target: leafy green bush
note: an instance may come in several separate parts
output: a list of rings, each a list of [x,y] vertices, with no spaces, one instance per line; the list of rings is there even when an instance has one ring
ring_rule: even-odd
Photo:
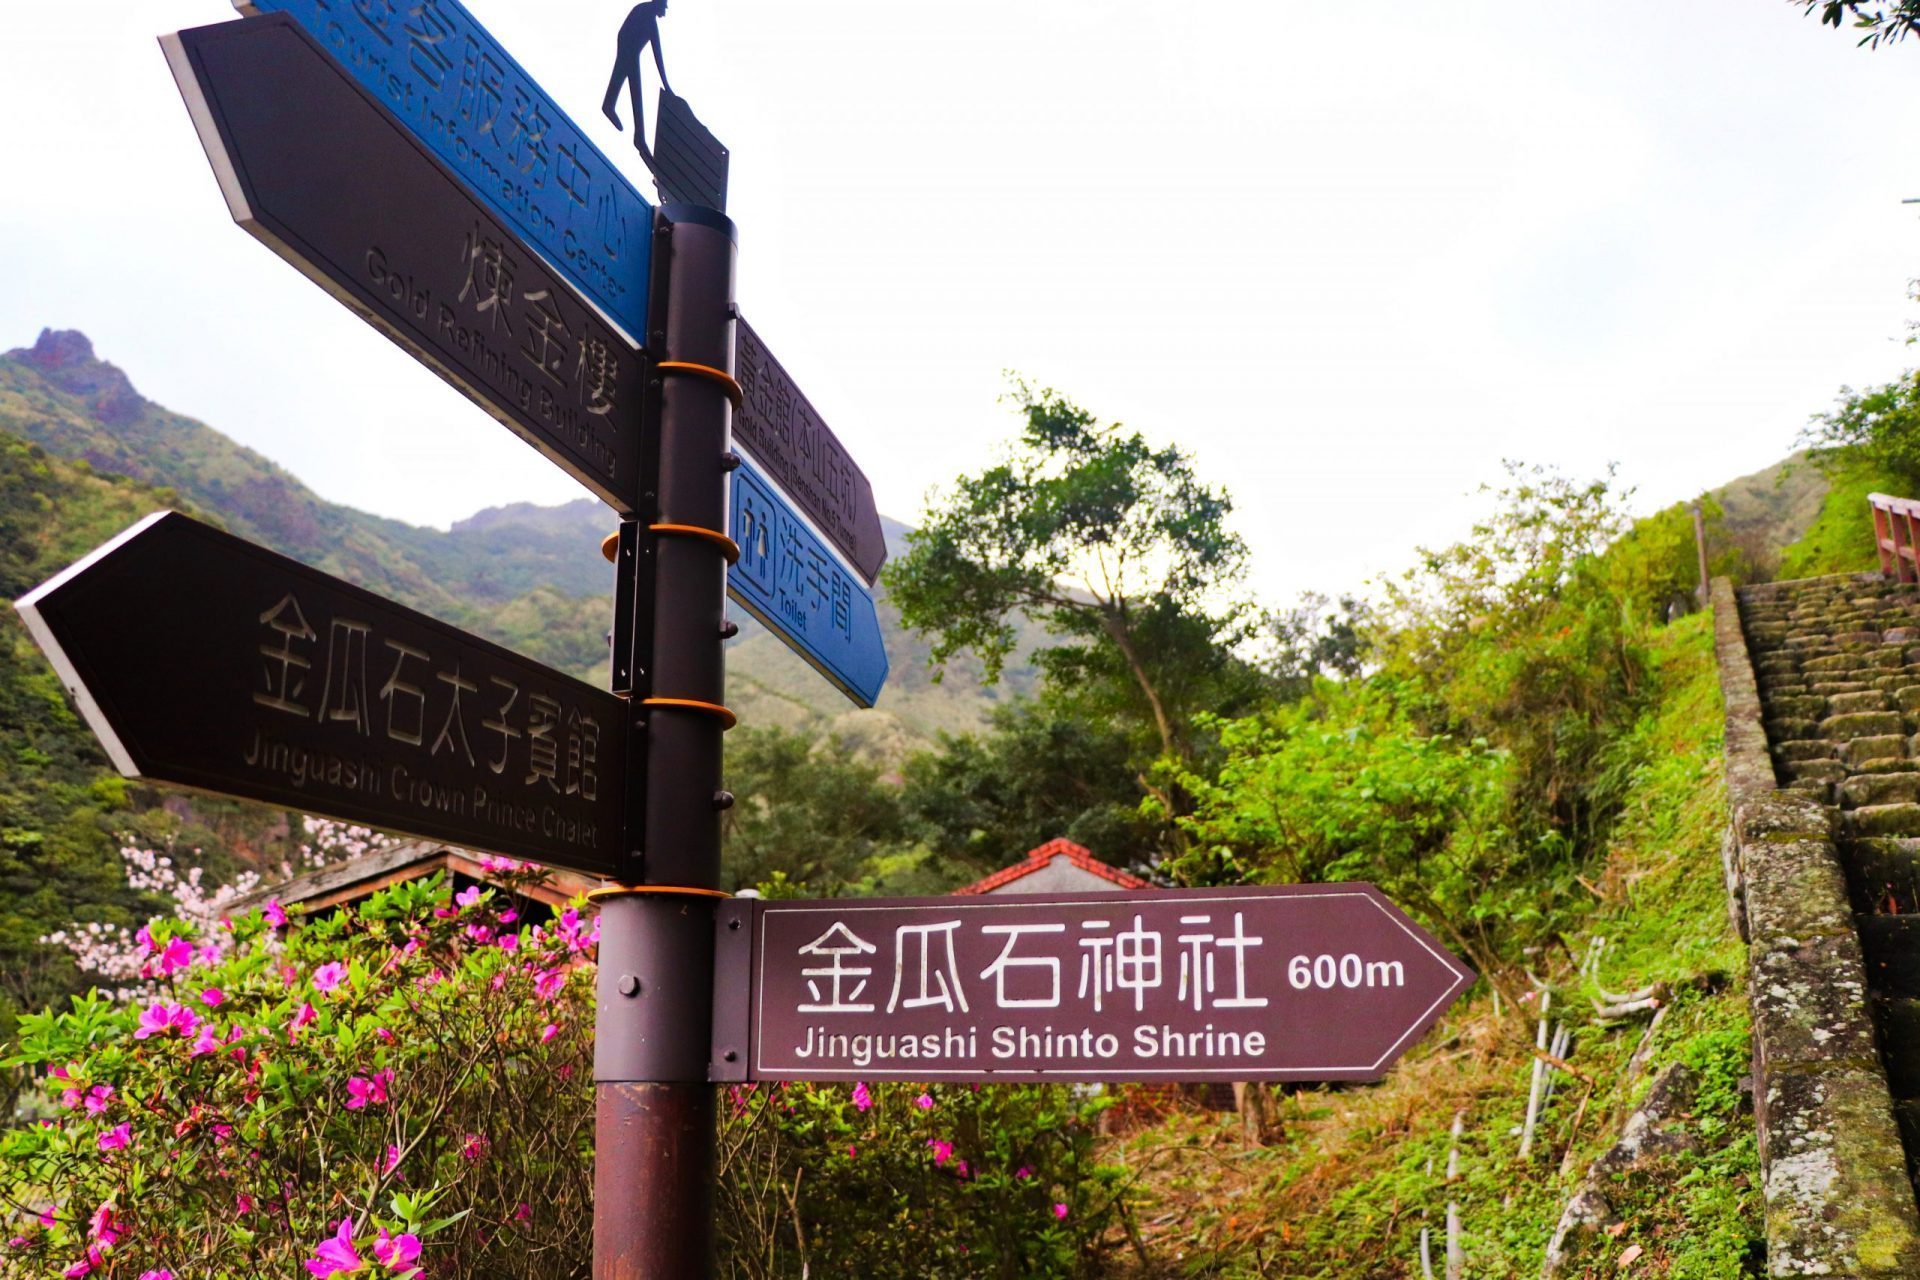
[[[1030,1280],[1098,1274],[1098,1244],[1125,1211],[1128,1171],[1096,1160],[1094,1118],[1108,1099],[1061,1086],[784,1085],[736,1086],[723,1098],[721,1224],[727,1275],[753,1279],[807,1274],[902,1280],[930,1276]]]
[[[1808,446],[1813,460],[1824,467],[1861,465],[1892,475],[1909,487],[1920,486],[1920,371],[1909,371],[1897,380],[1861,391],[1845,387],[1833,411],[1815,416],[1802,434],[1802,443]]]
[[[1171,868],[1188,883],[1277,883],[1371,881],[1464,949],[1485,969],[1496,953],[1489,925],[1511,926],[1539,915],[1539,886],[1517,879],[1515,850],[1504,820],[1510,758],[1483,740],[1465,742],[1422,732],[1398,704],[1388,681],[1323,687],[1316,699],[1271,714],[1220,725],[1226,761],[1212,777],[1188,776],[1181,783],[1195,797],[1196,815],[1184,823],[1193,837],[1193,850]]]

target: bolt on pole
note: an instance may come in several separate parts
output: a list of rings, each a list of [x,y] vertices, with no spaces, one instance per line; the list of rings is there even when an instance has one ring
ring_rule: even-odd
[[[655,222],[651,391],[659,447],[640,527],[622,531],[634,561],[619,557],[619,572],[637,575],[631,626],[633,653],[614,655],[631,688],[637,772],[629,786],[630,873],[601,899],[595,1074],[596,1112],[594,1280],[704,1280],[714,1274],[715,1097],[707,1075],[712,1011],[714,912],[720,897],[720,812],[731,800],[721,788],[722,739],[733,718],[724,706],[728,491],[733,400],[734,228],[722,214],[692,206],[667,206]]]

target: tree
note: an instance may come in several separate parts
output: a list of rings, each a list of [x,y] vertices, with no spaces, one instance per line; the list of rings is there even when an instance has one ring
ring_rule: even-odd
[[[837,738],[818,744],[803,736],[769,728],[744,730],[731,737],[727,762],[729,783],[740,799],[725,817],[723,857],[727,877],[735,887],[754,887],[782,874],[794,887],[821,894],[838,894],[861,879],[871,858],[899,844],[902,828],[898,789],[882,781],[879,768],[854,759]]]
[[[1162,825],[1142,815],[1130,760],[1132,747],[1126,732],[1109,721],[1087,721],[1045,700],[1019,702],[995,710],[991,733],[943,737],[938,751],[920,753],[907,761],[902,801],[909,827],[935,854],[970,865],[978,875],[1001,868],[1052,838],[1069,838],[1116,866],[1147,866],[1161,853]]]
[[[1838,29],[1851,20],[1853,26],[1863,32],[1859,44],[1873,48],[1899,40],[1920,30],[1920,0],[1791,0],[1802,5],[1809,15],[1818,10],[1821,23]]]
[[[1250,689],[1258,679],[1230,653],[1251,632],[1245,610],[1230,599],[1244,572],[1245,544],[1227,528],[1231,500],[1196,477],[1189,454],[1175,446],[1157,449],[1117,424],[1106,425],[1057,393],[1016,381],[1012,398],[1025,417],[1025,430],[1002,464],[961,480],[937,501],[885,578],[906,626],[931,635],[936,666],[963,649],[978,653],[993,681],[1016,644],[1015,620],[1024,613],[1067,642],[1036,655],[1052,690],[1142,726],[1158,760],[1181,761],[1190,756],[1194,712],[1221,709],[1222,695]],[[1141,767],[1138,781],[1173,811],[1173,794]]]
[[[1808,448],[1812,460],[1831,476],[1860,461],[1912,484],[1920,484],[1920,371],[1909,371],[1898,380],[1860,391],[1845,386],[1833,411],[1814,416],[1802,433],[1799,443]]]
[[[1263,663],[1271,675],[1281,701],[1295,700],[1308,694],[1319,676],[1350,680],[1364,671],[1368,648],[1366,607],[1353,596],[1343,596],[1336,602],[1316,593],[1307,593],[1290,609],[1268,611],[1262,625],[1267,653]]]

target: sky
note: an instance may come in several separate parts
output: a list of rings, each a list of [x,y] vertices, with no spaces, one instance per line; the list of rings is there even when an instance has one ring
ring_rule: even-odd
[[[903,0],[672,0],[662,37],[674,86],[731,149],[741,308],[870,475],[882,512],[912,522],[931,490],[990,463],[1019,426],[1003,399],[1011,371],[1191,454],[1202,477],[1231,491],[1263,599],[1349,589],[1465,532],[1508,457],[1591,476],[1613,462],[1647,511],[1770,465],[1842,387],[1884,381],[1907,367],[1908,281],[1920,273],[1920,130],[1920,45],[1865,52],[1783,0],[1317,3],[1294,0],[1039,0],[961,5]],[[160,33],[231,18],[224,0],[0,3],[0,106],[16,125],[0,190],[0,349],[30,344],[42,326],[81,329],[150,396],[281,462],[331,501],[439,527],[491,505],[582,497],[577,485],[232,224],[155,40]],[[643,166],[596,109],[627,0],[465,0],[470,9],[646,191]]]

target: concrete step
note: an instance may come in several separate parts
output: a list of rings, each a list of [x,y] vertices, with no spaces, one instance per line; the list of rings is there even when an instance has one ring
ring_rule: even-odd
[[[1888,1072],[1889,1083],[1896,1098],[1903,1099],[1920,1097],[1920,1000],[1894,997],[1876,997],[1873,1001],[1875,1020],[1880,1031],[1882,1051]]]
[[[1856,917],[1865,954],[1868,986],[1874,994],[1893,998],[1920,999],[1920,915],[1864,915]]]
[[[1908,739],[1902,731],[1859,736],[1850,735],[1841,748],[1841,758],[1852,768],[1858,769],[1867,762],[1902,758],[1908,755]],[[1831,739],[1839,737],[1826,729],[1834,721],[1823,722],[1822,736]]]
[[[1873,711],[1835,714],[1820,722],[1821,736],[1836,741],[1851,741],[1879,737],[1906,737],[1905,720],[1900,713],[1889,711]]]
[[[1895,837],[1842,840],[1839,850],[1854,907],[1861,914],[1903,914],[1920,911],[1920,839]]]
[[[1863,837],[1890,836],[1920,836],[1920,804],[1890,804],[1857,808],[1845,814],[1846,834]]]
[[[1870,691],[1836,695],[1827,699],[1829,715],[1834,716],[1884,712],[1898,714],[1887,694],[1877,689]],[[1811,699],[1795,699],[1796,702],[1811,701]]]
[[[1920,772],[1902,771],[1852,777],[1838,783],[1838,795],[1843,808],[1854,809],[1901,804],[1920,805]],[[1823,775],[1794,775],[1799,776],[1820,776],[1827,781],[1839,781]]]

